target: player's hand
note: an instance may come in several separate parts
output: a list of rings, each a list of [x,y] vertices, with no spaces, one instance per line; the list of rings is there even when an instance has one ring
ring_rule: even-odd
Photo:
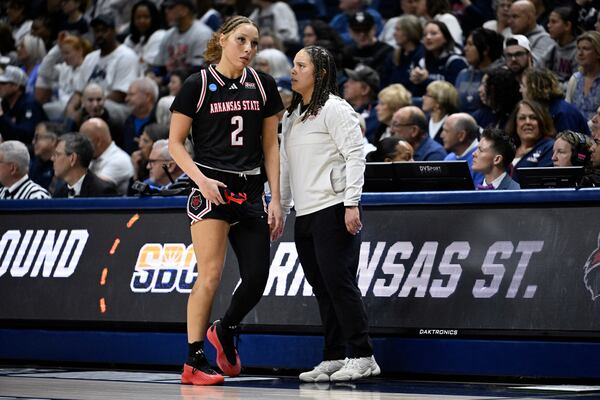
[[[362,228],[362,223],[360,219],[360,215],[359,208],[356,206],[352,207],[345,207],[345,223],[347,230],[351,235],[355,235],[359,233]]]
[[[221,195],[219,188],[226,188],[227,186],[223,183],[219,181],[209,178],[205,178],[201,183],[196,182],[200,191],[205,199],[216,205],[226,204],[226,203]]]
[[[271,241],[275,241],[281,237],[283,233],[284,223],[284,219],[282,210],[279,201],[271,201],[268,206],[268,222],[270,230],[270,235]]]

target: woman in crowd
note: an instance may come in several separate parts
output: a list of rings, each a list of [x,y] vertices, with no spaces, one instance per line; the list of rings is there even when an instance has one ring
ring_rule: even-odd
[[[134,4],[131,10],[130,29],[130,33],[125,39],[124,44],[134,50],[139,57],[140,67],[140,75],[144,75],[149,65],[153,65],[158,54],[160,45],[165,32],[161,27],[160,14],[154,2],[147,0],[141,0]]]
[[[467,67],[465,60],[460,54],[451,35],[446,26],[443,22],[435,21],[430,21],[425,25],[423,41],[425,49],[425,55],[412,70],[410,74],[410,79],[413,84],[418,85],[417,93],[413,92],[413,95],[421,96],[424,92],[428,84],[436,80],[440,80],[447,81],[454,84],[460,71]]]
[[[179,92],[184,82],[190,74],[184,70],[175,70],[170,74],[168,86],[167,84],[169,94],[162,97],[158,100],[156,107],[156,119],[157,123],[167,126],[170,126],[171,113],[170,108],[174,99]]]
[[[501,67],[490,70],[483,77],[479,89],[480,102],[484,105],[473,114],[479,126],[484,128],[491,127],[503,129],[510,115],[521,98],[519,84],[514,77],[511,71]]]
[[[496,32],[506,38],[510,37],[512,35],[511,30],[508,23],[510,16],[510,8],[514,0],[498,0],[496,3],[496,20],[491,20],[484,23],[482,27]]]
[[[513,167],[512,176],[514,176],[514,170],[523,167],[548,167],[553,165],[552,160],[552,156],[555,132],[553,123],[549,114],[541,104],[530,100],[521,100],[517,105],[508,122],[505,129],[507,134],[515,141],[516,153],[512,163]]]
[[[364,178],[365,161],[362,136],[357,115],[349,104],[337,95],[336,67],[332,55],[322,47],[308,46],[299,51],[294,58],[292,77],[293,100],[283,119],[281,157],[282,207],[288,213],[293,202],[296,212],[294,239],[299,258],[306,278],[312,287],[318,303],[325,336],[323,361],[312,370],[299,375],[300,380],[308,382],[327,381],[348,381],[379,374],[380,370],[373,356],[373,351],[368,332],[368,320],[356,279],[361,239],[361,217],[360,200]]]
[[[416,10],[417,16],[424,18],[428,21],[438,21],[444,23],[447,27],[452,37],[454,42],[457,46],[462,47],[463,43],[463,32],[457,18],[451,13],[449,0],[418,0]]]
[[[33,95],[35,91],[35,84],[37,79],[39,66],[46,53],[45,45],[42,39],[27,33],[23,37],[17,44],[17,61],[27,74],[28,76],[28,80],[25,92],[28,94]]]
[[[281,51],[273,48],[271,49],[265,49],[258,52],[254,60],[254,66],[257,70],[270,75],[274,78],[277,79],[284,77],[289,77],[290,73],[291,65],[286,55]]]
[[[410,92],[401,84],[392,84],[381,90],[378,95],[378,103],[375,108],[376,108],[377,118],[380,124],[375,134],[373,141],[373,143],[377,143],[381,139],[391,136],[390,124],[394,113],[401,108],[410,105],[412,100]]]
[[[559,132],[566,130],[571,130],[589,135],[590,131],[586,120],[578,109],[564,100],[562,91],[554,73],[547,69],[540,69],[536,68],[525,71],[521,79],[521,93],[523,98],[532,100],[538,102],[547,108],[552,118],[556,131]]]
[[[238,325],[261,298],[269,275],[270,257],[270,238],[275,241],[282,233],[282,218],[279,192],[279,152],[277,136],[278,113],[283,107],[273,78],[248,67],[256,53],[259,41],[258,25],[246,17],[238,16],[227,21],[209,40],[205,54],[206,59],[219,61],[188,78],[173,102],[169,141],[169,151],[176,163],[189,177],[194,186],[188,198],[187,212],[190,219],[192,239],[197,261],[198,277],[189,298],[187,312],[188,354],[181,380],[183,384],[211,385],[223,383],[224,378],[210,367],[203,350],[205,335],[217,351],[217,365],[227,376],[238,376],[241,370],[241,363],[234,342],[234,335]],[[233,293],[230,305],[221,319],[214,322],[207,331],[213,301],[221,280],[228,237],[237,257],[241,281]],[[271,192],[271,200],[266,210],[264,202],[263,166]],[[194,145],[194,158],[190,156],[185,147],[185,140],[191,133]],[[223,104],[243,101],[250,106],[238,108],[224,108]],[[234,84],[237,90],[228,90]]]
[[[413,147],[405,140],[395,136],[393,137],[388,137],[381,140],[377,143],[376,150],[367,154],[367,162],[386,162],[409,161],[413,161],[414,151]]]
[[[589,168],[591,167],[591,158],[592,150],[595,145],[594,141],[592,138],[581,133],[569,130],[559,132],[556,138],[553,147],[552,162],[555,167],[582,166]]]
[[[410,72],[413,67],[417,65],[419,61],[424,55],[425,49],[422,43],[423,28],[418,18],[413,15],[403,15],[398,18],[394,35],[397,47],[392,54],[392,59],[387,61],[381,77],[383,87],[396,82],[401,84],[408,89],[411,93],[415,93],[416,86],[410,79]]]
[[[503,48],[503,37],[499,34],[491,30],[482,28],[476,28],[467,38],[464,48],[464,55],[469,67],[461,71],[457,77],[455,84],[459,94],[460,104],[460,111],[472,114],[480,108],[479,87],[485,70],[498,63],[502,56]]]
[[[571,7],[557,7],[549,14],[548,32],[556,44],[546,55],[544,61],[544,65],[553,72],[555,73],[561,83],[566,87],[566,83],[575,71],[577,67],[576,54],[576,39],[579,29],[577,24],[578,14],[575,8]]]
[[[439,143],[442,144],[441,134],[445,120],[449,115],[458,111],[459,101],[458,93],[455,87],[448,82],[442,81],[434,81],[428,85],[426,92],[423,96],[423,100],[422,109],[425,113],[429,113],[429,126],[428,131],[430,136]]]
[[[580,71],[574,73],[568,83],[566,101],[574,105],[584,116],[588,121],[592,118],[600,101],[600,33],[595,31],[588,31],[580,35],[577,39],[577,51],[576,60],[580,67]]]

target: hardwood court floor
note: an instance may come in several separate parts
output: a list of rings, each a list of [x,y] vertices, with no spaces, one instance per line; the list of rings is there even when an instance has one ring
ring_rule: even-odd
[[[96,370],[2,368],[0,372],[0,400],[14,399],[91,400],[123,399],[134,400],[174,399],[199,400],[227,399],[232,400],[290,400],[303,399],[362,400],[386,400],[390,399],[417,400],[445,399],[452,400],[542,399],[551,400],[586,399],[600,399],[600,386],[587,387],[588,391],[566,392],[557,389],[567,389],[566,385],[541,391],[523,388],[527,385],[407,381],[376,378],[352,383],[326,384],[302,384],[294,377],[262,376],[245,375],[235,378],[228,378],[223,386],[211,387],[188,386],[179,384],[179,374],[168,372],[153,372]],[[580,386],[571,389],[586,389]]]

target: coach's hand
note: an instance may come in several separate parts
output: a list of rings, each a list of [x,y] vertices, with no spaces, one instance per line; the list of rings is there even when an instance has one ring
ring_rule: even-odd
[[[360,219],[360,214],[359,209],[356,205],[352,207],[345,207],[345,223],[347,230],[351,235],[355,235],[359,233],[362,228],[362,223]]]
[[[270,230],[270,235],[271,241],[275,241],[281,237],[283,233],[284,223],[283,214],[280,202],[271,200],[268,206],[268,222]]]
[[[205,178],[202,182],[198,183],[198,187],[202,194],[205,199],[216,205],[225,204],[226,203],[221,195],[219,187],[226,188],[227,186],[223,183],[219,181],[209,178]]]

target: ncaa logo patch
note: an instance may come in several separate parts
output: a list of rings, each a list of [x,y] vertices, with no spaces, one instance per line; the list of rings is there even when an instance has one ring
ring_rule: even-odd
[[[215,92],[217,89],[217,85],[213,83],[210,83],[208,87],[211,92]]]
[[[197,194],[193,196],[192,197],[190,201],[190,205],[194,210],[198,210],[198,209],[202,204],[202,199],[200,195],[198,194]]]

